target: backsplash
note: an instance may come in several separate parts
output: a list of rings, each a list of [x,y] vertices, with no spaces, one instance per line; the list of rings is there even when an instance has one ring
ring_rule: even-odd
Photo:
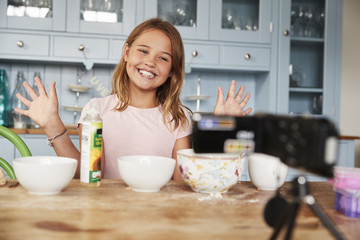
[[[51,82],[55,81],[59,103],[59,112],[62,119],[65,124],[75,124],[80,116],[80,112],[74,115],[73,111],[66,108],[76,106],[76,92],[69,90],[69,85],[74,85],[78,83],[78,77],[80,77],[82,86],[92,87],[88,92],[80,92],[78,98],[78,107],[83,107],[91,98],[107,96],[111,91],[111,82],[114,66],[96,66],[90,71],[86,71],[82,64],[48,64],[26,63],[12,63],[0,62],[0,68],[5,69],[9,84],[9,91],[12,95],[16,79],[16,75],[19,70],[23,70],[25,79],[32,85],[34,72],[40,72],[41,78],[48,92]],[[226,96],[232,79],[237,80],[237,91],[242,83],[245,87],[246,92],[250,92],[251,97],[247,107],[251,107],[255,110],[254,102],[255,102],[256,75],[251,72],[208,71],[204,71],[193,69],[191,73],[185,75],[182,93],[180,97],[183,104],[188,107],[193,111],[196,111],[196,100],[187,100],[186,96],[196,95],[198,78],[200,77],[201,95],[207,95],[210,97],[200,102],[200,112],[213,112],[217,97],[217,86],[222,87]]]

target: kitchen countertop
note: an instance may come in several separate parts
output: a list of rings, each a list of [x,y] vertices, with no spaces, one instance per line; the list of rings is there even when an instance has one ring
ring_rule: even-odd
[[[60,194],[52,196],[37,196],[31,195],[20,185],[14,186],[15,180],[8,180],[7,184],[0,187],[0,239],[79,239],[167,239],[269,239],[273,229],[267,226],[263,219],[263,210],[267,200],[274,195],[274,191],[259,191],[249,182],[243,182],[236,185],[227,193],[223,195],[215,195],[195,193],[182,181],[171,181],[157,193],[142,193],[134,192],[121,180],[102,180],[101,187],[90,187],[82,185],[78,179],[74,179]],[[325,182],[310,182],[311,192],[316,199],[347,239],[360,239],[360,218],[349,218],[334,210],[334,194],[332,186]],[[292,239],[334,239],[329,232],[306,205],[302,205],[297,220]],[[282,194],[290,187],[290,183],[285,183],[281,190]]]
[[[12,131],[18,134],[44,134],[44,131],[41,129],[35,129],[31,128],[25,129],[18,129],[10,128]],[[339,138],[341,140],[359,140],[360,138],[360,136],[342,135],[340,135]],[[67,128],[69,135],[78,135],[79,133],[75,126],[67,126]]]

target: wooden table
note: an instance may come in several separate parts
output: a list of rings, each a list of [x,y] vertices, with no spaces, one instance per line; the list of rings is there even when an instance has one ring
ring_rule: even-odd
[[[196,193],[192,191],[181,181],[171,181],[157,193],[143,193],[133,192],[122,180],[103,180],[101,187],[96,188],[84,186],[76,179],[58,195],[50,196],[37,196],[31,195],[20,185],[14,187],[15,180],[11,180],[5,185],[0,187],[0,239],[73,239],[77,240],[86,239],[171,239],[268,239],[274,229],[267,226],[263,219],[263,210],[267,200],[275,194],[271,191],[257,191],[250,182],[239,183],[227,193],[221,196]],[[334,193],[330,184],[323,182],[321,183],[310,183],[312,193],[316,199],[347,239],[360,239],[360,219],[349,218],[334,210]],[[293,234],[293,239],[334,239],[331,235],[307,206],[302,205]],[[286,189],[290,187],[289,183],[285,183],[280,192],[287,193]]]

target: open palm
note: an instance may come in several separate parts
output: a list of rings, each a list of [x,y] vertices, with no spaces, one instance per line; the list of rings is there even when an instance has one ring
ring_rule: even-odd
[[[217,101],[214,110],[214,115],[218,115],[239,116],[246,116],[250,114],[252,110],[252,108],[251,107],[245,110],[244,109],[248,101],[249,101],[250,95],[248,92],[242,100],[242,97],[245,89],[246,88],[242,85],[239,90],[235,96],[236,83],[234,79],[231,83],[229,91],[226,99],[224,102],[224,93],[222,88],[218,86],[218,92]]]

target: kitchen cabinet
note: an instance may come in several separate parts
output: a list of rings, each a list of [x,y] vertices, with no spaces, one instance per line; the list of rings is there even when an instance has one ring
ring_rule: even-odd
[[[107,34],[114,35],[128,35],[135,26],[136,14],[136,1],[130,0],[72,0],[68,1],[66,15],[66,32],[83,33]]]
[[[50,39],[48,35],[39,34],[29,34],[7,33],[1,33],[0,38],[0,54],[9,55],[24,56],[49,56]]]
[[[316,0],[318,1],[306,0],[303,1],[295,0],[280,1],[279,38],[278,61],[278,68],[279,80],[278,87],[279,91],[278,104],[278,110],[280,113],[301,114],[309,114],[315,116],[326,116],[338,124],[339,118],[340,86],[341,54],[341,36],[342,8],[341,1],[335,0]]]
[[[275,1],[261,0],[210,0],[210,25],[209,35],[211,40],[244,42],[257,43],[270,43],[271,39],[272,23],[271,15],[272,3]]]
[[[144,7],[138,11],[142,11],[138,14],[143,17],[138,19],[137,24],[147,19],[155,17],[159,17],[172,23],[177,28],[181,35],[185,39],[198,39],[207,40],[209,36],[209,0],[144,0],[138,4]]]
[[[43,30],[50,31],[65,31],[65,27],[66,25],[64,16],[66,11],[66,1],[60,0],[29,1],[26,1],[4,0],[0,2],[0,28],[17,29]]]
[[[252,1],[245,0],[172,0],[145,0],[143,6],[140,10],[144,17],[139,19],[137,23],[139,23],[146,19],[153,17],[158,17],[167,20],[175,25],[184,39],[211,40],[239,42],[264,43],[270,43],[271,40],[270,35],[272,23],[271,22],[271,1],[261,0]]]

